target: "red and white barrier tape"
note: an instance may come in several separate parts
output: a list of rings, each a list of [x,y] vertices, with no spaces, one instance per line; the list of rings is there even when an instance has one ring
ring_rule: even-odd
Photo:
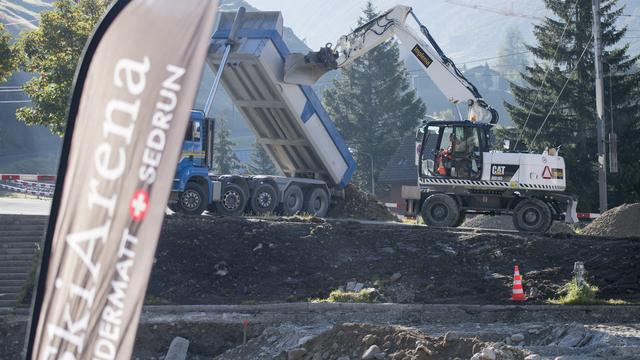
[[[22,174],[0,174],[0,180],[5,181],[19,180],[37,182],[45,182],[52,183],[56,181],[56,176],[52,175],[44,175]]]
[[[595,213],[577,213],[578,220],[579,219],[588,220],[592,219],[596,219],[601,216],[601,214]]]

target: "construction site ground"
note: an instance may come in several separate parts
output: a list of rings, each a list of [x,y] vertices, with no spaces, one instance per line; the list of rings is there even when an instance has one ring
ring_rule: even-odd
[[[158,302],[172,304],[229,304],[304,301],[327,298],[331,291],[355,282],[377,290],[379,302],[438,304],[510,304],[514,265],[519,265],[528,299],[527,304],[542,304],[557,296],[559,288],[573,277],[574,261],[584,261],[590,283],[599,287],[601,298],[640,302],[640,239],[607,238],[560,234],[552,236],[507,232],[431,228],[396,224],[297,218],[285,219],[268,219],[168,216],[162,231],[148,293]]]
[[[538,305],[528,306],[498,305],[435,305],[286,303],[282,304],[191,306],[145,306],[137,336],[133,359],[163,359],[173,338],[179,336],[190,340],[188,359],[252,360],[283,359],[311,359],[358,360],[371,345],[376,345],[388,355],[383,359],[468,359],[488,348],[494,351],[497,360],[523,359],[534,354],[543,359],[576,360],[605,359],[624,360],[637,359],[640,352],[640,306],[572,306]],[[5,359],[20,359],[27,322],[27,315],[5,315],[0,322],[0,351]],[[393,356],[402,353],[409,356]]]
[[[497,359],[522,359],[534,353],[548,359],[640,359],[640,301],[640,239],[584,236],[563,234],[546,235],[471,229],[438,229],[395,223],[307,218],[264,218],[188,217],[172,215],[165,219],[148,290],[147,305],[140,329],[134,359],[161,359],[175,335],[191,340],[189,359],[288,359],[335,360],[360,359],[374,344],[385,359],[470,359],[476,353]],[[588,281],[600,288],[599,298],[621,300],[629,305],[586,306],[549,305],[548,301],[558,296],[559,288],[572,278],[574,261],[584,261]],[[20,358],[27,316],[26,309],[0,318],[0,352],[8,359]],[[372,304],[341,304],[317,302],[328,297],[331,291],[348,286],[373,288]],[[528,300],[515,306],[510,299],[514,264],[520,267]],[[247,320],[247,344],[243,345],[243,320]]]

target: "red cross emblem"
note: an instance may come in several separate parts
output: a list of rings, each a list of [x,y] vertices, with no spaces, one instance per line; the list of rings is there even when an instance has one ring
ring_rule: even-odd
[[[134,193],[130,201],[130,215],[132,219],[136,222],[140,222],[145,216],[149,207],[149,196],[147,192],[141,189]]]

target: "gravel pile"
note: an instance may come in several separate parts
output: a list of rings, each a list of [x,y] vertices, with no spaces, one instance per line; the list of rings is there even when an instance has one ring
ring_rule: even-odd
[[[388,209],[373,196],[356,187],[355,185],[349,184],[345,189],[345,199],[337,199],[337,203],[332,206],[327,215],[328,218],[346,218],[381,221],[398,221],[397,217],[391,213]]]
[[[468,216],[464,223],[460,226],[463,227],[486,229],[513,230],[515,230],[512,220],[511,216],[501,216],[479,215],[474,216]]]
[[[595,236],[620,237],[640,237],[640,204],[625,204],[605,212],[602,216],[595,220],[583,230],[583,234]]]
[[[339,325],[315,338],[308,341],[299,347],[283,353],[275,359],[282,360],[305,360],[328,359],[342,360],[355,359],[390,359],[394,360],[417,359],[448,360],[452,359],[495,360],[508,360],[525,359],[525,354],[522,350],[502,344],[493,345],[479,341],[478,339],[464,338],[455,333],[449,333],[441,337],[431,337],[416,329],[394,326],[383,326],[364,324],[345,324]]]
[[[511,216],[503,215],[499,216],[481,215],[477,215],[472,217],[468,217],[466,221],[460,226],[463,227],[485,229],[510,230],[515,230]],[[575,234],[574,229],[566,223],[555,221],[547,233],[554,234]]]

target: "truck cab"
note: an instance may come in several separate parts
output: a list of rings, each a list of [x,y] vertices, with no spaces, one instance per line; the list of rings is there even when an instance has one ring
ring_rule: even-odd
[[[202,111],[192,110],[182,146],[180,159],[177,166],[172,186],[171,196],[169,202],[169,208],[174,211],[192,215],[201,214],[212,202],[220,200],[221,182],[210,174],[213,156],[213,145],[214,123],[213,119],[207,119]]]

